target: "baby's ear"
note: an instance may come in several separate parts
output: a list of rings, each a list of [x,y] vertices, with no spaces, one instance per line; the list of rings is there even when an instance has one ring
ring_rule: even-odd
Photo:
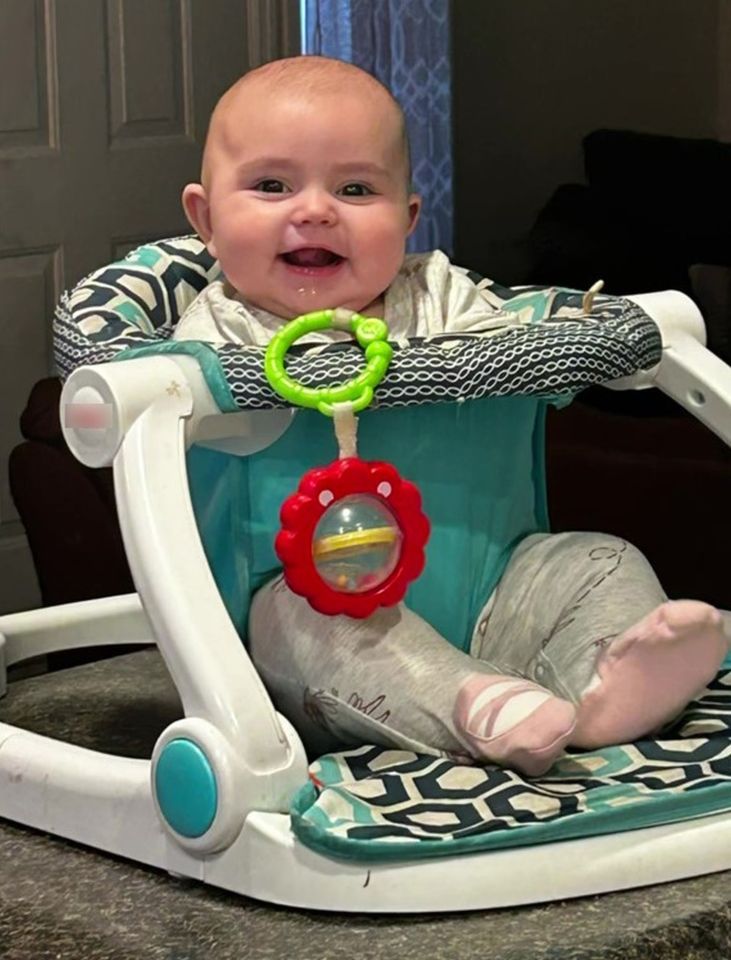
[[[192,183],[185,186],[182,193],[182,204],[188,221],[204,242],[212,256],[216,257],[212,236],[209,202],[205,189],[201,184]]]
[[[413,232],[418,222],[421,209],[422,200],[419,194],[410,194],[408,201],[408,223],[407,236],[410,236]]]

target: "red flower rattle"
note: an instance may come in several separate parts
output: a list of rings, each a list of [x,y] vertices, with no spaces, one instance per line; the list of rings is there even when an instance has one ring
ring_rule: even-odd
[[[281,528],[274,543],[288,587],[306,598],[314,609],[324,614],[342,614],[365,619],[379,606],[392,606],[402,599],[411,581],[419,576],[425,563],[424,550],[431,527],[421,508],[421,496],[415,484],[403,479],[391,464],[379,461],[364,461],[357,457],[355,440],[356,424],[355,414],[370,405],[374,389],[386,373],[392,354],[383,320],[366,318],[345,309],[319,311],[298,317],[281,329],[270,342],[265,356],[265,372],[272,389],[294,405],[314,408],[333,418],[340,449],[340,457],[328,466],[310,469],[280,510]],[[343,329],[354,334],[366,357],[365,371],[341,386],[311,389],[293,381],[285,371],[284,360],[288,348],[304,334],[320,329]]]

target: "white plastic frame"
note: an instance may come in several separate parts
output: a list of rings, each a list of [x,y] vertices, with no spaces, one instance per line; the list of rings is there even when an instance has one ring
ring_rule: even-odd
[[[51,650],[103,643],[156,642],[183,701],[185,717],[163,732],[150,760],[133,760],[97,753],[0,723],[0,816],[270,903],[339,911],[406,912],[483,909],[574,897],[671,880],[731,868],[727,815],[720,814],[682,823],[553,844],[431,860],[365,865],[333,861],[302,846],[291,833],[287,812],[290,799],[306,778],[306,757],[297,733],[274,709],[226,613],[204,557],[193,516],[185,471],[184,448],[195,439],[242,455],[267,446],[288,427],[290,412],[219,414],[192,358],[158,357],[76,370],[66,383],[61,401],[66,437],[78,458],[91,465],[113,464],[120,520],[138,594],[0,617],[0,696],[5,690],[5,667]],[[703,347],[703,324],[693,303],[679,293],[637,298],[657,320],[663,333],[663,358],[657,368],[611,387],[660,386],[731,444],[731,370]],[[151,783],[155,760],[166,741],[181,735],[198,742],[211,760],[222,800],[211,828],[197,840],[178,836],[160,817]],[[89,407],[101,404],[102,416],[86,416]]]

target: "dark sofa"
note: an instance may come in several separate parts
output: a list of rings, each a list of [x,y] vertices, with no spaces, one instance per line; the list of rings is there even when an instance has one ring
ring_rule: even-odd
[[[59,418],[60,379],[47,378],[34,384],[20,422],[24,441],[11,452],[9,467],[11,493],[26,531],[39,583],[42,601],[45,606],[130,592],[134,589],[125,554],[116,513],[111,470],[86,468],[70,454],[62,437]]]
[[[677,288],[689,294],[699,306],[706,322],[709,348],[731,365],[731,144],[601,129],[588,135],[583,142],[586,183],[560,185],[541,211],[527,241],[531,266],[524,279],[528,283],[551,283],[584,289],[602,277],[607,292],[618,294]],[[728,557],[731,540],[731,449],[667,397],[654,390],[620,393],[593,387],[563,411],[551,411],[548,423],[548,469],[553,527],[557,530],[586,529],[608,530],[626,537],[645,550],[670,596],[692,596],[731,609],[731,580]]]
[[[676,288],[694,297],[705,315],[709,348],[731,364],[731,144],[621,131],[597,130],[583,140],[586,183],[560,185],[538,215],[527,244],[530,268],[524,282],[547,283],[586,289],[599,278],[605,280],[605,293],[626,294]]]

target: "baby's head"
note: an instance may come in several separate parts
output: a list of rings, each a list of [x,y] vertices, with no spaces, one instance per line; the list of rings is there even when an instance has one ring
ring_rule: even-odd
[[[189,184],[183,191],[183,206],[190,222],[219,262],[229,283],[248,301],[285,319],[318,309],[343,306],[359,312],[379,314],[381,295],[392,282],[403,261],[406,240],[419,218],[420,199],[410,191],[409,155],[403,113],[389,91],[366,72],[350,64],[321,57],[305,56],[272,62],[245,75],[224,94],[212,114],[204,152],[201,184]]]

